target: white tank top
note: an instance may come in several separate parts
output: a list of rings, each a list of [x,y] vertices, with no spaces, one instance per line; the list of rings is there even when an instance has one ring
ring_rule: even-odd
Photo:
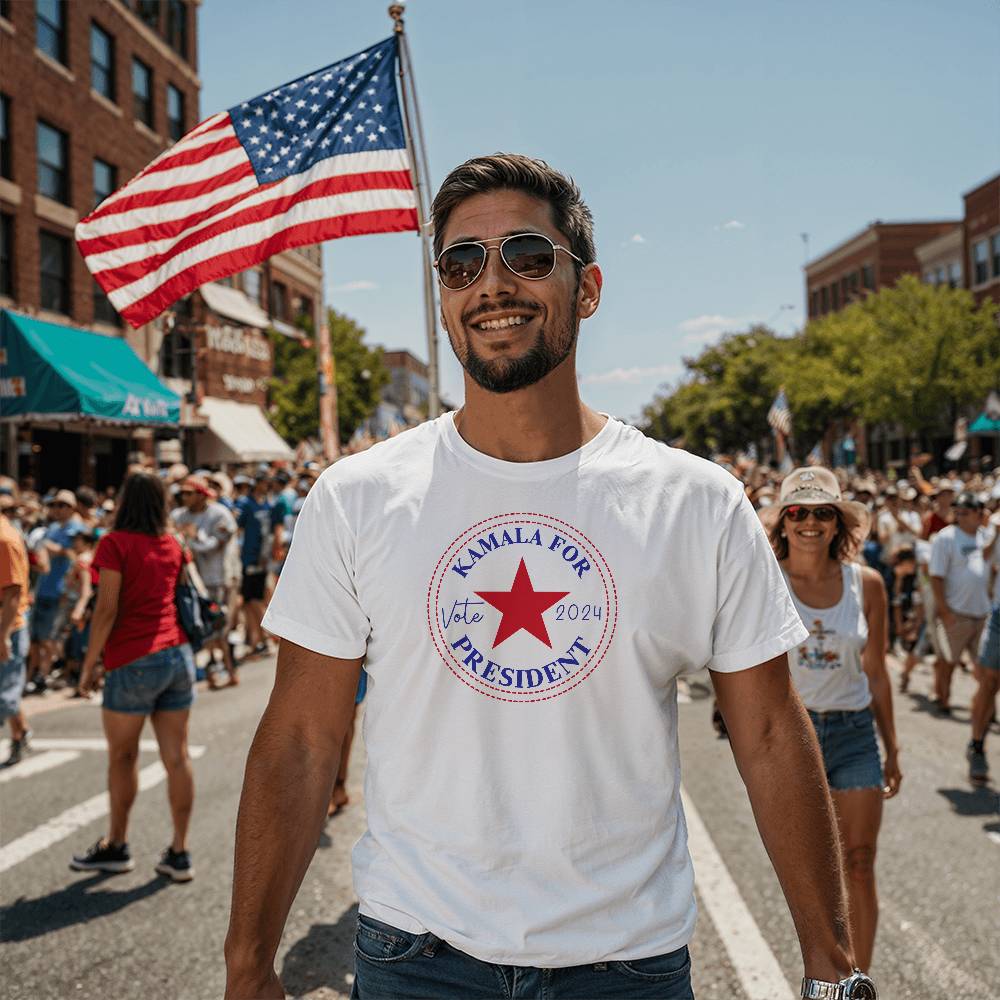
[[[842,563],[842,597],[835,606],[820,609],[807,606],[798,598],[786,573],[786,577],[795,607],[810,634],[809,638],[788,654],[791,676],[805,706],[814,711],[857,711],[865,708],[872,702],[868,681],[862,666],[861,655],[868,639],[868,626],[864,611],[861,566],[855,563]]]

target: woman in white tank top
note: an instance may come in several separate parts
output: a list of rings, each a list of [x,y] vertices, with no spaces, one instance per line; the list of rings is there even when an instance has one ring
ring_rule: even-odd
[[[848,880],[849,915],[852,940],[859,967],[867,971],[872,959],[878,911],[874,864],[884,798],[895,796],[901,782],[890,683],[886,667],[887,600],[884,582],[878,573],[853,561],[867,532],[868,512],[862,504],[843,500],[837,478],[828,470],[816,467],[795,469],[783,480],[779,503],[765,513],[771,542],[799,613],[811,636],[788,656],[792,678],[817,732],[836,814]],[[884,774],[875,734],[876,723],[885,748]]]

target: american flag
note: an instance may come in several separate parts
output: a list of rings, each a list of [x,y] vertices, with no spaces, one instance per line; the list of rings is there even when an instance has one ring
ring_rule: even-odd
[[[767,422],[775,431],[787,437],[792,433],[792,416],[784,389],[781,389],[771,406],[767,415]]]
[[[359,53],[207,118],[77,224],[75,238],[87,265],[119,313],[135,328],[154,318],[170,304],[201,285],[248,268],[283,250],[346,236],[418,229],[416,203],[396,87],[397,44],[395,35]]]

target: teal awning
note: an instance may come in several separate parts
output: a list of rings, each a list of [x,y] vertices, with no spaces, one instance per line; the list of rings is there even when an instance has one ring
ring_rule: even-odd
[[[992,418],[984,411],[968,429],[969,433],[978,434],[991,434],[1000,433],[1000,420]]]
[[[162,384],[124,340],[40,320],[4,309],[0,313],[0,419],[87,419],[145,426],[177,425],[180,418],[180,397]]]

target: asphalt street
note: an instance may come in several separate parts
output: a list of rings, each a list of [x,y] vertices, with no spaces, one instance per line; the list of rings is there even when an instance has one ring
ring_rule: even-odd
[[[3,994],[9,1000],[48,998],[219,998],[224,986],[222,947],[228,917],[234,823],[247,749],[270,690],[273,661],[247,664],[240,687],[198,695],[191,731],[197,796],[191,837],[196,877],[190,885],[171,885],[152,870],[170,835],[165,793],[152,743],[140,756],[144,785],[134,808],[130,838],[136,870],[118,877],[73,873],[68,858],[105,833],[105,768],[99,708],[50,696],[31,721],[39,747],[18,767],[0,772],[0,940],[3,944]],[[887,803],[878,863],[882,914],[873,972],[888,1000],[975,1000],[1000,994],[1000,955],[997,916],[1000,909],[1000,816],[996,786],[972,790],[964,776],[968,710],[957,707],[952,720],[934,717],[924,694],[930,687],[930,670],[921,667],[907,695],[896,695],[905,784],[899,798]],[[790,917],[759,837],[727,744],[710,727],[711,700],[706,675],[694,678],[680,711],[684,787],[697,819],[690,817],[702,914],[691,949],[698,1000],[750,1000],[797,996],[801,965]],[[351,805],[328,823],[289,919],[277,964],[289,995],[328,999],[349,994],[355,904],[348,855],[364,824],[361,784],[364,762],[359,725],[349,787]],[[953,696],[955,706],[968,706],[972,678],[958,675]],[[994,732],[986,746],[1000,774],[1000,737]],[[754,979],[754,970],[775,976],[769,987]],[[703,829],[695,851],[695,827]]]

